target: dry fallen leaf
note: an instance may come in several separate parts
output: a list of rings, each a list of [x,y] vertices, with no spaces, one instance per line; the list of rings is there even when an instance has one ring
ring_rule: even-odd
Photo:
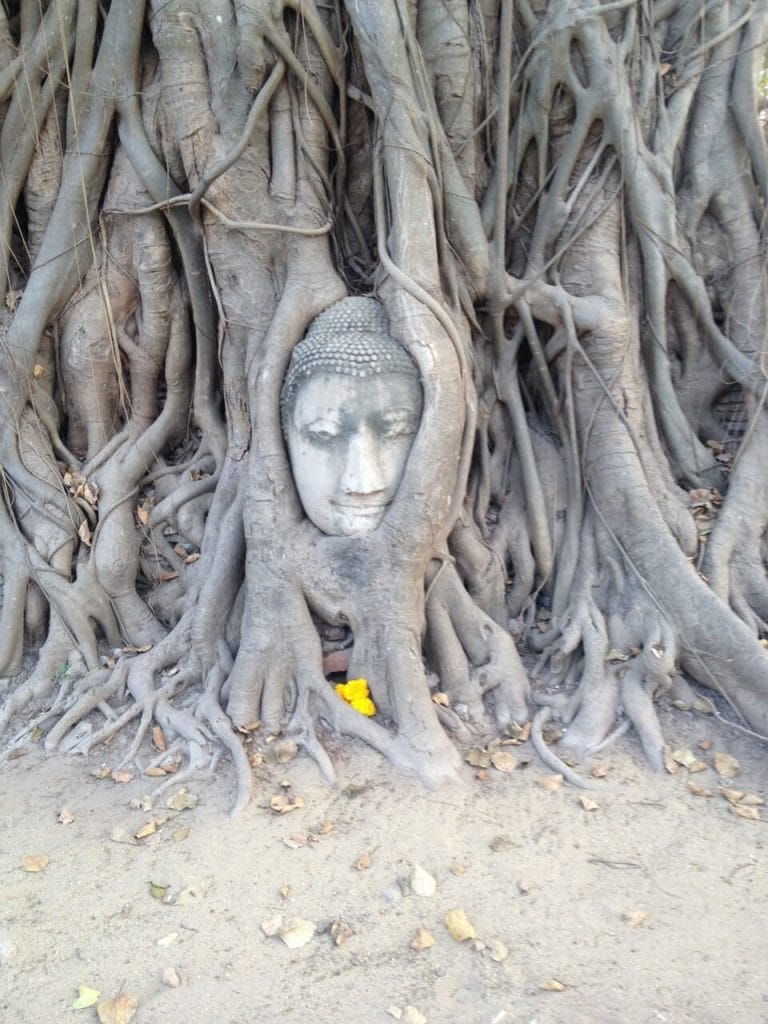
[[[449,933],[454,940],[458,942],[462,942],[471,939],[476,938],[476,931],[474,927],[468,919],[464,910],[460,908],[456,908],[448,913],[444,918],[444,922]]]
[[[333,941],[336,946],[341,946],[350,938],[354,936],[354,930],[340,921],[334,921],[330,928],[329,933]]]
[[[152,738],[153,744],[158,751],[164,752],[167,748],[167,743],[162,729],[159,725],[155,725],[152,730]]]
[[[689,765],[697,760],[696,756],[692,750],[688,748],[673,750],[671,756],[676,763],[687,768]]]
[[[305,847],[308,842],[308,836],[305,834],[295,834],[283,838],[283,843],[290,849],[297,849]]]
[[[168,987],[177,988],[180,986],[181,982],[180,978],[176,970],[171,966],[164,968],[161,977],[161,982]]]
[[[592,766],[591,773],[592,777],[600,779],[606,777],[608,773],[608,766],[606,762],[602,761],[598,761]]]
[[[503,773],[512,773],[518,766],[519,762],[517,758],[507,751],[501,750],[496,750],[491,755],[491,763],[496,770]]]
[[[483,748],[475,746],[470,749],[465,757],[465,761],[474,767],[487,769],[491,764],[491,756],[488,751]]]
[[[706,752],[710,750],[713,745],[713,740],[710,738],[703,738],[696,743],[700,749]]]
[[[166,801],[166,807],[170,809],[179,811],[194,808],[198,802],[198,797],[182,787],[175,793],[168,797]]]
[[[436,705],[444,707],[450,707],[450,700],[447,694],[441,692],[437,692],[432,695],[432,700]]]
[[[736,758],[729,754],[724,752],[715,752],[713,760],[715,769],[720,776],[727,778],[734,778],[740,771],[740,765]]]
[[[538,785],[547,792],[555,792],[561,788],[563,781],[563,776],[560,774],[554,774],[540,777],[536,780]]]
[[[49,863],[49,859],[46,855],[40,854],[29,854],[22,857],[21,864],[21,869],[28,873],[37,873],[43,871]]]
[[[295,949],[300,948],[307,944],[313,937],[315,933],[315,925],[308,920],[297,918],[287,922],[285,926],[280,930],[279,935],[282,940],[288,948]]]
[[[152,818],[145,825],[138,830],[135,834],[136,839],[142,839],[154,834],[157,832],[158,824],[157,819]]]
[[[133,834],[122,828],[117,827],[112,830],[110,834],[111,841],[122,844],[131,845],[138,845],[138,841]]]
[[[726,787],[720,787],[719,792],[721,796],[734,806],[740,803],[742,799],[746,794],[742,791]]]
[[[566,985],[563,983],[555,979],[550,979],[539,984],[539,989],[543,991],[552,992],[561,992],[566,990]]]
[[[111,777],[113,781],[119,784],[125,784],[133,780],[135,776],[134,773],[127,770],[116,770],[111,772]]]
[[[599,803],[584,795],[579,795],[579,802],[584,810],[590,812],[599,809]]]
[[[507,726],[504,731],[510,742],[517,745],[527,742],[530,736],[532,723],[528,721],[521,724],[514,722]]]
[[[753,793],[745,793],[740,802],[742,806],[753,806],[758,807],[765,804],[765,799]]]
[[[124,994],[111,999],[106,1000],[98,1004],[97,1011],[101,1024],[128,1024],[135,1015],[138,1004],[137,996]]]
[[[160,902],[165,902],[171,886],[165,882],[150,881],[150,893],[152,897]]]
[[[742,804],[731,805],[732,812],[742,818],[749,820],[760,820],[760,812],[757,806],[746,806]]]
[[[624,913],[623,918],[630,927],[635,927],[645,922],[650,916],[648,912],[639,910]]]
[[[275,813],[282,814],[288,813],[304,806],[304,799],[300,796],[296,796],[292,798],[282,794],[277,794],[271,798],[270,807]]]
[[[713,793],[711,790],[697,785],[697,784],[689,780],[688,785],[688,789],[693,795],[701,797],[712,797]]]
[[[371,867],[372,861],[372,857],[370,853],[366,852],[359,856],[354,863],[354,868],[359,871],[367,870]]]
[[[72,823],[75,821],[75,817],[72,811],[65,807],[60,810],[57,821],[64,825]]]
[[[435,943],[435,938],[426,928],[419,927],[413,939],[411,940],[410,947],[419,952],[432,947]]]
[[[511,836],[505,833],[494,836],[489,845],[492,852],[499,853],[515,848],[515,843]]]
[[[72,1004],[72,1009],[84,1009],[92,1006],[96,1004],[100,997],[100,992],[96,989],[82,984],[78,986],[78,995],[74,1000]]]
[[[410,883],[412,891],[417,895],[421,897],[431,897],[435,894],[437,886],[436,879],[420,865],[415,865],[411,876]]]

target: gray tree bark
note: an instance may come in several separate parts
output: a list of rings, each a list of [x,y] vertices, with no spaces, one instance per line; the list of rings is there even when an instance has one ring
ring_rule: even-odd
[[[768,736],[766,378],[766,218],[768,159],[758,89],[768,16],[759,0],[702,5],[692,0],[468,2],[457,0],[160,0],[97,4],[91,0],[21,1],[0,12],[0,236],[5,303],[0,371],[0,574],[0,727],[9,751],[43,732],[45,747],[87,750],[122,729],[134,730],[125,758],[162,775],[163,758],[185,758],[192,771],[226,747],[237,766],[237,809],[253,786],[248,752],[258,730],[293,737],[334,777],[323,740],[331,729],[363,740],[431,784],[457,778],[463,747],[505,733],[520,736],[529,717],[539,755],[578,782],[560,758],[586,760],[626,723],[635,729],[651,765],[662,765],[665,747],[653,702],[665,694],[703,707],[695,683],[715,691],[741,726]],[[314,316],[346,294],[377,294],[422,374],[425,410],[398,496],[381,527],[365,538],[324,537],[302,515],[281,436],[278,393],[293,348]],[[365,718],[336,694],[330,675],[366,678],[378,714]],[[558,754],[543,742],[542,724],[554,716],[565,729]],[[160,726],[168,750],[152,761],[146,736]]]

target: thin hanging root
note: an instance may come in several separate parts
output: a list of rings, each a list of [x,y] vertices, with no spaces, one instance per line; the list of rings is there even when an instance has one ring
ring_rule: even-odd
[[[664,739],[651,696],[644,689],[641,676],[642,666],[640,662],[635,662],[627,671],[621,681],[621,699],[625,713],[636,730],[646,757],[653,771],[661,771],[664,767]]]
[[[45,740],[45,751],[50,752],[55,750],[66,734],[96,707],[120,691],[125,684],[127,677],[128,667],[121,662],[110,675],[103,685],[90,688],[73,707],[62,716],[48,734]],[[104,669],[96,671],[101,675],[105,673]]]
[[[531,740],[535,750],[545,765],[553,771],[562,775],[565,781],[578,788],[589,790],[590,786],[581,777],[560,759],[547,745],[544,739],[542,730],[544,726],[551,718],[552,713],[550,707],[542,707],[536,713],[532,721],[531,730]]]
[[[146,734],[150,727],[154,716],[154,702],[149,702],[143,706],[140,723],[133,740],[128,750],[115,767],[115,771],[121,769],[133,761],[138,752]]]
[[[605,750],[629,730],[630,726],[630,721],[626,718],[601,741],[589,749],[588,755],[592,756]]]
[[[216,736],[231,755],[236,768],[237,784],[235,800],[228,815],[232,818],[237,817],[249,803],[253,794],[253,777],[248,756],[229,719],[221,708],[219,701],[219,692],[225,676],[221,667],[218,663],[211,671],[205,690],[198,707],[198,713],[210,726]]]
[[[286,732],[313,758],[329,785],[336,788],[338,784],[337,775],[330,758],[327,752],[320,742],[312,725],[305,722],[294,731],[290,726]]]
[[[121,715],[82,743],[78,749],[84,754],[88,754],[93,747],[107,740],[123,728],[130,721],[137,716],[142,715],[142,726],[139,731],[138,744],[134,741],[133,747],[137,750],[142,738],[153,716],[156,703],[160,700],[171,697],[177,686],[177,681],[175,677],[173,682],[167,684],[158,691],[149,694],[132,705]],[[129,760],[124,758],[122,764]]]

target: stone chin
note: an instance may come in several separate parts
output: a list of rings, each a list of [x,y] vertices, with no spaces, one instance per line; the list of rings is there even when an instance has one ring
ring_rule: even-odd
[[[373,507],[357,507],[353,506],[337,507],[335,519],[334,528],[324,532],[338,536],[362,536],[373,532],[382,522],[389,505]]]

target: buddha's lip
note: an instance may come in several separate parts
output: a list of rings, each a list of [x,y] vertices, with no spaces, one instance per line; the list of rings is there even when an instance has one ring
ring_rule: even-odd
[[[353,512],[359,514],[372,514],[382,512],[388,507],[388,504],[367,505],[365,504],[335,503],[337,508],[349,512]]]

